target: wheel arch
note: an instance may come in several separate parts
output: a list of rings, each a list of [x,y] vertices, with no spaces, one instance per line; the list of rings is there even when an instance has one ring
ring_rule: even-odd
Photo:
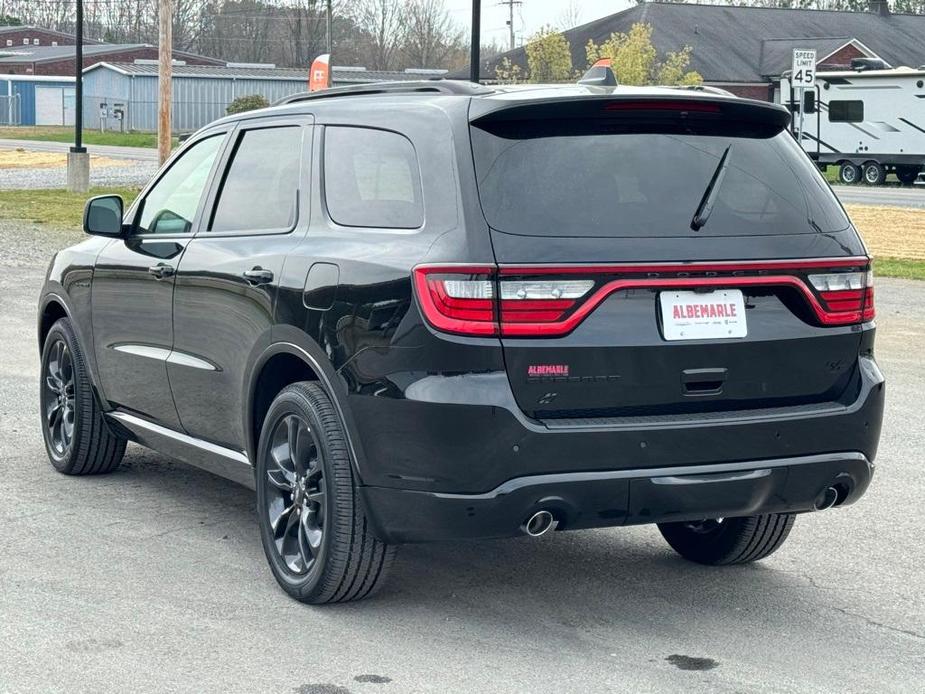
[[[62,318],[69,318],[73,322],[70,311],[64,299],[57,294],[49,293],[42,300],[38,314],[37,332],[39,352],[41,353],[49,331],[54,324],[56,322]]]
[[[360,455],[358,448],[358,435],[346,399],[346,392],[338,381],[337,376],[330,364],[325,365],[321,357],[314,353],[318,348],[292,341],[277,341],[266,348],[256,360],[249,376],[245,398],[244,417],[245,445],[247,455],[256,468],[256,457],[263,421],[272,402],[285,387],[293,383],[306,380],[317,382],[331,399],[344,427],[352,463],[359,479],[361,480]]]

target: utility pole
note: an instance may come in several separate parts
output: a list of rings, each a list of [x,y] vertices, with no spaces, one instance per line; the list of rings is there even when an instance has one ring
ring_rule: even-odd
[[[510,44],[509,46],[510,50],[515,50],[514,10],[514,6],[523,4],[522,0],[503,0],[497,4],[508,6],[509,16],[507,23],[509,30],[509,40]]]
[[[481,11],[481,0],[472,0],[472,13],[471,34],[470,57],[470,82],[479,83],[480,71],[480,33]]]
[[[159,97],[158,124],[158,147],[159,161],[162,165],[170,156],[172,142],[171,131],[172,91],[172,0],[159,0],[159,70],[158,75]]]
[[[326,51],[330,56],[333,51],[333,29],[332,25],[333,21],[332,12],[332,0],[327,0],[326,5]]]
[[[83,60],[83,0],[77,0],[76,6],[75,86],[75,135],[74,144],[69,150],[67,158],[67,189],[72,192],[87,192],[89,188],[89,156],[86,149],[82,145],[82,136],[83,84],[82,80]]]

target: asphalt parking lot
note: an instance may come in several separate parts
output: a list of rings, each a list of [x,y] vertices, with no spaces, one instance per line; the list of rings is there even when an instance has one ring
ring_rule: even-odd
[[[265,565],[254,518],[252,492],[132,445],[119,472],[99,478],[69,478],[56,474],[47,462],[38,428],[35,302],[50,253],[69,237],[0,221],[0,499],[0,692],[265,692],[309,694],[435,692],[913,692],[925,681],[925,505],[922,500],[925,432],[925,283],[882,279],[878,283],[878,359],[888,379],[888,408],[875,480],[868,495],[853,507],[800,517],[787,544],[768,560],[753,566],[709,569],[680,561],[651,526],[553,535],[545,538],[403,547],[389,586],[373,601],[314,609],[293,602],[278,589]]]

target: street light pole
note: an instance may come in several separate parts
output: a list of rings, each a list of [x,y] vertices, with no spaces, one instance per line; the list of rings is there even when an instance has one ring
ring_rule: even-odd
[[[75,113],[75,143],[73,151],[79,152],[83,151],[82,142],[82,129],[83,85],[82,75],[83,51],[83,0],[77,0],[76,15],[76,53],[75,78],[76,82],[75,97],[76,104]]]
[[[74,144],[69,150],[67,156],[67,187],[69,191],[83,193],[89,190],[89,156],[86,150],[82,145],[83,105],[83,83],[82,79],[83,61],[83,0],[77,0],[76,4],[75,53],[75,110],[74,117],[75,133]]]
[[[470,58],[470,81],[478,83],[480,75],[480,33],[481,11],[481,0],[472,0],[472,14],[471,35]]]
[[[326,52],[330,55],[333,51],[333,37],[332,14],[332,0],[327,0],[326,5]]]

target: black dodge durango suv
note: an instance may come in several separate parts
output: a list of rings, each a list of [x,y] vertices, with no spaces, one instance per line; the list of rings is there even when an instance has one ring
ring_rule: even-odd
[[[87,204],[83,227],[93,236],[53,258],[40,300],[41,421],[48,454],[58,471],[76,475],[113,471],[131,440],[256,489],[260,535],[273,575],[290,596],[313,604],[362,598],[380,587],[399,543],[544,534],[548,531],[654,523],[678,554],[706,565],[761,560],[782,545],[797,514],[852,504],[871,481],[883,409],[884,379],[874,359],[874,307],[870,256],[832,192],[787,130],[789,115],[778,106],[699,90],[579,86],[500,88],[436,81],[343,89],[291,97],[282,105],[217,121],[189,138],[126,211],[120,197],[97,197]]]

